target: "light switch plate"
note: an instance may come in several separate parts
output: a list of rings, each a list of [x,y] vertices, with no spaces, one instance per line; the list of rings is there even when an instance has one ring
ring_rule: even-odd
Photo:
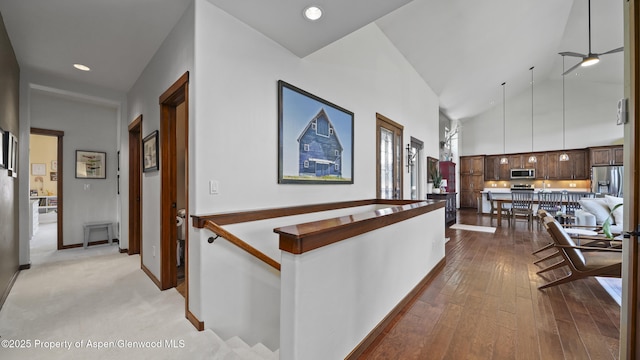
[[[618,101],[617,106],[617,113],[616,115],[617,125],[622,125],[626,123],[627,123],[628,119],[627,104],[627,100],[628,99],[624,98]]]
[[[218,181],[212,180],[209,181],[209,186],[210,194],[215,195],[217,195],[219,192],[219,185]]]

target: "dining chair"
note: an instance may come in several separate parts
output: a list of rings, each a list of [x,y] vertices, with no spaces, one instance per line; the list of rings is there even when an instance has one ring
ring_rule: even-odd
[[[487,191],[487,200],[489,201],[491,209],[490,210],[490,224],[492,227],[494,217],[499,213],[497,212],[501,212],[501,219],[506,219],[509,223],[510,226],[510,210],[509,208],[505,208],[503,204],[501,209],[496,206],[495,200],[491,191]]]
[[[548,215],[555,217],[558,212],[561,211],[563,193],[559,191],[554,191],[550,192],[537,192],[538,200],[538,210],[545,210]],[[543,217],[538,217],[538,227],[540,230],[543,224],[542,221]]]
[[[565,214],[571,217],[575,217],[575,211],[582,208],[580,204],[579,200],[583,198],[590,198],[595,196],[595,194],[590,192],[569,192],[565,190],[563,193],[565,197]]]
[[[521,191],[515,190],[511,192],[512,198],[511,217],[511,221],[513,221],[514,225],[518,217],[525,217],[528,223],[528,227],[531,228],[533,220],[533,199],[534,195],[533,191]]]

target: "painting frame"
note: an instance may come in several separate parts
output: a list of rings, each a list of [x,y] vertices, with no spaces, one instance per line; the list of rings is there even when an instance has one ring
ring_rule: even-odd
[[[4,147],[5,151],[4,158],[6,159],[5,166],[7,170],[7,175],[14,178],[17,178],[18,170],[18,142],[17,138],[13,133],[9,132],[4,132]]]
[[[143,138],[142,145],[143,148],[142,155],[143,172],[150,172],[159,170],[159,148],[158,139],[159,131],[155,130],[145,137]]]
[[[75,177],[79,179],[106,179],[107,168],[106,159],[106,152],[86,150],[76,150],[76,168]]]
[[[354,184],[354,113],[346,109],[279,79],[278,84],[278,184],[320,184],[324,185],[341,184]]]
[[[31,175],[36,176],[45,176],[46,174],[46,164],[42,163],[32,163],[31,166]]]
[[[6,168],[7,164],[7,159],[8,155],[7,142],[5,138],[5,134],[8,134],[1,127],[0,130],[0,168]]]

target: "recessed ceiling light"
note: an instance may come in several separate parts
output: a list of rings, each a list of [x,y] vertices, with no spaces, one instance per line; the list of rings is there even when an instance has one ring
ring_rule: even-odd
[[[75,68],[82,71],[88,71],[92,70],[87,66],[82,64],[75,63],[77,64],[73,64],[74,68]]]
[[[316,21],[322,17],[322,10],[317,6],[310,6],[306,8],[305,8],[303,12],[305,18],[312,21]]]

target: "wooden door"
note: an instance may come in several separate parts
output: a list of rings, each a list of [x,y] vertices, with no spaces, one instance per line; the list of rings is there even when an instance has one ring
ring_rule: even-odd
[[[177,286],[177,229],[176,225],[177,209],[177,128],[177,107],[184,104],[185,130],[185,147],[186,145],[185,156],[188,165],[188,112],[189,106],[188,95],[189,75],[187,71],[170,87],[159,97],[160,109],[160,145],[161,167],[160,171],[161,181],[161,190],[160,194],[161,204],[160,214],[161,218],[160,228],[161,232],[161,258],[160,281],[162,290]],[[185,280],[186,284],[185,293],[188,314],[188,274],[189,256],[188,230],[185,239]],[[185,213],[189,214],[188,201],[188,186],[183,190],[185,197]],[[188,171],[185,178],[188,185]]]
[[[129,214],[128,237],[128,250],[128,255],[141,254],[142,230],[142,183],[141,179],[142,169],[142,156],[141,152],[142,142],[142,115],[140,115],[128,126],[129,134],[129,197],[128,204]]]

